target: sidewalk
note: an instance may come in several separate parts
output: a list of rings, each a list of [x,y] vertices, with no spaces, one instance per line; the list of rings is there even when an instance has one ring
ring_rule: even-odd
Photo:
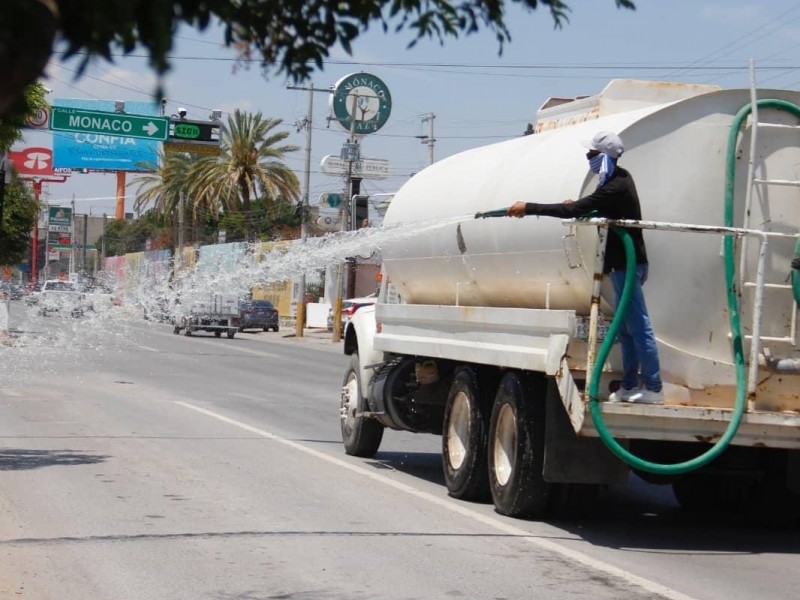
[[[311,344],[315,346],[337,352],[342,354],[342,341],[337,342],[333,342],[333,332],[329,332],[326,328],[305,328],[303,331],[303,338],[297,338],[294,328],[283,327],[277,334],[273,333],[269,337],[274,340],[274,336],[279,336],[282,341],[301,344]]]

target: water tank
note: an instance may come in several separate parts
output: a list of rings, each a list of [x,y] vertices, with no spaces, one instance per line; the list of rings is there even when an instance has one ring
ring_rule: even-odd
[[[646,82],[617,82],[595,97],[583,98],[572,114],[568,103],[557,103],[557,118],[551,118],[549,107],[541,111],[535,134],[471,150],[443,159],[413,177],[396,193],[383,224],[405,224],[406,234],[383,247],[385,277],[405,303],[572,309],[582,316],[589,313],[596,241],[594,228],[570,228],[551,217],[473,219],[474,213],[504,207],[518,200],[548,204],[589,194],[596,186],[596,177],[589,172],[582,142],[602,130],[614,131],[622,137],[626,150],[619,162],[635,179],[645,220],[712,225],[724,224],[724,189],[727,142],[732,119],[750,100],[750,91]],[[712,362],[730,363],[725,284],[720,236],[645,231],[651,274],[644,291],[663,354],[673,352],[683,356],[681,368],[688,381]],[[756,168],[773,178],[800,179],[800,148],[797,129],[760,129]],[[752,223],[771,231],[797,232],[800,221],[800,200],[796,187],[769,187],[754,194]],[[738,139],[734,223],[742,226],[751,131],[748,127]],[[777,295],[766,299],[763,335],[786,333],[793,305]],[[768,282],[786,279],[795,241],[789,238],[770,242]],[[788,113],[763,109],[759,121],[796,125],[798,120]],[[758,96],[800,102],[800,93],[780,90],[758,90]],[[755,279],[756,243],[749,242],[745,276]],[[742,310],[748,311],[753,303],[745,293]],[[603,297],[613,298],[606,283]]]

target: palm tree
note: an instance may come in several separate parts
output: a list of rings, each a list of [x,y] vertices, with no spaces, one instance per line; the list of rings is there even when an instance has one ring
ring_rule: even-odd
[[[263,117],[261,113],[243,113],[237,109],[228,119],[221,136],[221,151],[219,155],[206,157],[197,162],[193,171],[194,179],[190,193],[193,203],[205,206],[216,205],[227,212],[243,212],[245,217],[245,232],[249,231],[248,223],[253,199],[263,198],[272,210],[279,197],[296,203],[300,197],[300,183],[293,170],[283,162],[286,154],[299,150],[295,145],[280,145],[290,133],[276,130],[283,120]]]
[[[186,153],[166,153],[160,152],[157,171],[136,178],[134,183],[138,185],[133,209],[139,214],[151,205],[155,214],[163,218],[165,223],[175,223],[178,219],[178,209],[181,192],[188,192],[192,179],[191,172],[196,159]]]

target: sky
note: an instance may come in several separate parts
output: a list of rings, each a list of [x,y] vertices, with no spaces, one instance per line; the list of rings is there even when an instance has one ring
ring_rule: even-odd
[[[800,89],[800,5],[794,0],[636,0],[636,11],[617,9],[613,0],[571,0],[569,22],[557,30],[546,7],[528,13],[512,6],[507,19],[512,39],[498,56],[498,43],[489,30],[443,43],[423,40],[409,50],[413,32],[384,33],[376,25],[354,42],[352,56],[335,47],[322,72],[316,72],[306,84],[326,89],[348,74],[364,71],[380,78],[390,90],[393,110],[384,128],[361,139],[362,156],[390,161],[391,178],[363,181],[361,193],[386,194],[396,191],[409,177],[429,164],[429,147],[421,136],[430,135],[430,117],[433,113],[434,161],[464,150],[520,136],[547,98],[597,94],[613,78],[716,84],[726,88],[749,87],[748,60],[754,60],[759,87]],[[286,79],[273,71],[265,76],[258,65],[236,68],[235,53],[223,46],[220,26],[202,32],[186,27],[179,30],[172,53],[174,66],[164,79],[168,115],[184,106],[189,119],[207,119],[212,109],[223,110],[223,122],[236,108],[283,120],[279,129],[290,133],[286,142],[299,147],[285,159],[303,182],[306,166],[306,132],[296,127],[307,115],[308,92],[288,89]],[[42,84],[52,90],[47,99],[77,98],[134,101],[151,100],[157,79],[147,66],[142,50],[130,57],[116,57],[113,64],[98,59],[81,78],[75,79],[76,62],[52,59]],[[342,191],[342,178],[321,173],[320,162],[325,155],[338,155],[348,133],[330,117],[329,93],[315,93],[312,120],[310,203],[315,205],[321,193]],[[74,198],[77,213],[114,214],[116,181],[115,174],[73,174],[67,182],[45,185],[43,199],[53,205],[67,205]],[[132,212],[136,187],[135,178],[129,175],[125,211]],[[20,147],[37,145],[48,134],[29,132]]]

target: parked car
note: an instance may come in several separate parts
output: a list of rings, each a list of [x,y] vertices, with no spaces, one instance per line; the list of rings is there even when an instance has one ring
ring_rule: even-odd
[[[269,300],[247,300],[240,303],[240,324],[239,331],[258,328],[264,331],[272,330],[276,332],[279,331],[279,316],[278,311]]]
[[[357,310],[363,306],[375,304],[377,299],[375,294],[364,297],[351,298],[342,301],[342,311],[341,316],[342,324],[341,331],[344,332],[350,319]],[[331,307],[327,321],[327,330],[333,332],[333,327],[334,309]]]

